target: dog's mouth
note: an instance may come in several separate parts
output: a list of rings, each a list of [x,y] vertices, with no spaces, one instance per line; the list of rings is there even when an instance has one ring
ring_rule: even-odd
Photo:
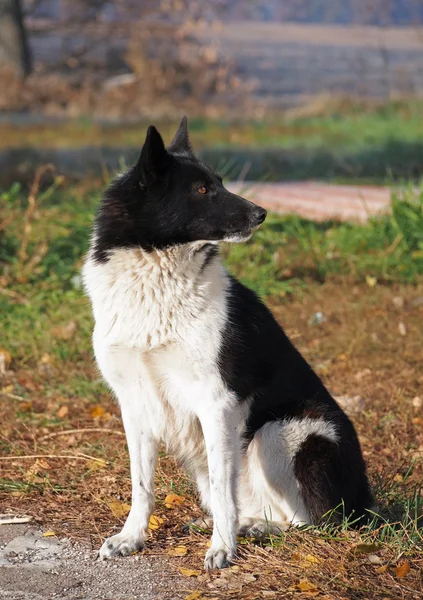
[[[256,231],[261,227],[261,223],[251,227],[247,229],[235,231],[226,235],[223,239],[224,242],[241,243],[249,240],[255,231]]]
[[[225,236],[223,239],[224,242],[239,243],[246,241],[248,241],[251,237],[255,229],[251,229],[247,230],[234,232]]]

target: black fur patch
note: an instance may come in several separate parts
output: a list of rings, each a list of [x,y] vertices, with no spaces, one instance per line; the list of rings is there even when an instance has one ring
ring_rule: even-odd
[[[338,444],[316,434],[309,435],[296,454],[294,462],[294,472],[300,484],[301,494],[310,514],[313,523],[318,524],[324,515],[330,516],[331,521],[338,523],[345,517],[351,517],[351,521],[358,525],[362,524],[362,518],[367,516],[366,509],[370,508],[373,501],[365,473],[365,466],[357,439],[351,423],[345,423],[341,431],[341,438]],[[326,515],[334,510],[332,514]]]
[[[218,246],[210,243],[211,244],[206,244],[201,250],[204,254],[204,261],[201,268],[201,274],[206,269],[216,256],[218,256],[219,252]]]

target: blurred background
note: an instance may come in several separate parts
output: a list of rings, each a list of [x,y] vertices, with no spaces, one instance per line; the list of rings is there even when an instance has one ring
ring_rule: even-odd
[[[0,166],[2,179],[31,174],[36,166],[50,160],[65,172],[80,175],[82,170],[115,169],[123,156],[132,161],[131,149],[141,147],[146,123],[155,122],[167,136],[182,114],[189,114],[195,144],[215,166],[229,170],[230,178],[283,180],[315,178],[382,181],[389,177],[419,176],[423,165],[421,107],[423,84],[423,0],[248,0],[146,0],[0,0]],[[94,149],[80,153],[82,146]],[[69,150],[78,148],[77,156]]]
[[[115,173],[137,159],[149,124],[154,123],[168,143],[182,115],[188,114],[191,140],[206,162],[219,169],[228,187],[271,209],[263,226],[246,244],[223,244],[222,255],[228,270],[263,297],[296,345],[355,422],[382,518],[356,533],[329,529],[292,532],[268,546],[248,545],[248,579],[236,580],[244,598],[280,597],[305,589],[332,598],[421,598],[423,559],[423,328],[423,16],[422,0],[0,0],[0,513],[25,515],[50,535],[71,537],[97,548],[127,514],[131,497],[128,460],[118,407],[93,365],[91,309],[83,291],[80,272],[101,195]],[[158,463],[156,514],[163,526],[148,543],[156,562],[168,556],[169,543],[180,545],[180,524],[201,514],[191,482],[163,452]],[[75,598],[72,585],[52,574],[36,578],[30,569],[14,574],[8,567],[0,568],[0,590],[26,596]],[[186,566],[201,569],[196,537],[184,537]],[[224,592],[208,579],[194,582],[206,597]],[[171,490],[181,503],[171,509],[165,499]],[[77,592],[93,598],[89,588],[81,588],[79,562]],[[170,572],[173,586],[180,559],[175,556]],[[311,579],[312,587],[300,588],[303,576]],[[119,597],[134,597],[123,585]],[[234,586],[221,597],[234,598]]]

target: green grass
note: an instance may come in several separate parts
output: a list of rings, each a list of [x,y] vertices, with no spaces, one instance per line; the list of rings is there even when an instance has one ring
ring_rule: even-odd
[[[380,147],[393,140],[409,143],[420,142],[423,131],[422,100],[408,100],[378,105],[366,103],[336,103],[328,108],[327,114],[306,115],[311,111],[305,111],[304,115],[268,116],[261,120],[191,118],[190,123],[190,134],[194,145],[199,149],[209,147],[262,148],[305,148],[354,149],[370,147]],[[139,148],[143,143],[146,128],[151,121],[141,121],[137,123],[101,123],[86,119],[53,123],[16,125],[0,123],[0,148],[11,147],[36,147],[76,148],[87,145],[98,145]],[[171,138],[177,125],[177,120],[159,120],[155,122],[167,140]]]

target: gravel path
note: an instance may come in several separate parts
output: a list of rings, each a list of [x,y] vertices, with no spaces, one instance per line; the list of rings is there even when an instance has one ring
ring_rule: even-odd
[[[189,593],[190,581],[174,574],[176,569],[163,558],[144,556],[140,554],[127,558],[101,562],[97,557],[97,552],[81,545],[54,537],[44,537],[36,529],[20,525],[1,525],[0,530],[0,598],[6,600],[47,600],[58,598],[66,600],[181,600]]]

